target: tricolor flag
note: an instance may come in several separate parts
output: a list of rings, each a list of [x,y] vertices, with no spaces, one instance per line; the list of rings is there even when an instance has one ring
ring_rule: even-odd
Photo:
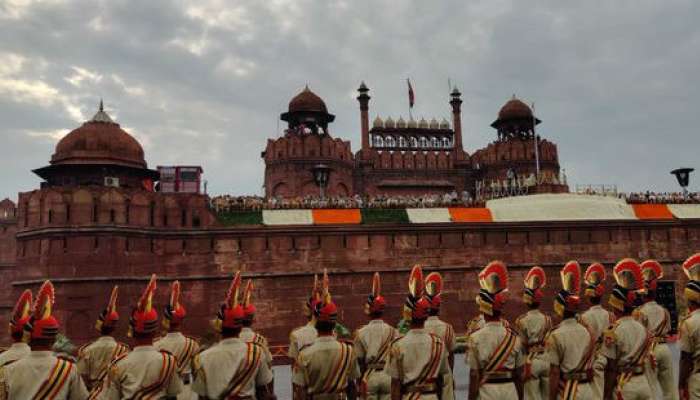
[[[414,105],[415,101],[415,97],[413,89],[411,84],[410,79],[407,78],[408,88],[409,106],[411,109]]]

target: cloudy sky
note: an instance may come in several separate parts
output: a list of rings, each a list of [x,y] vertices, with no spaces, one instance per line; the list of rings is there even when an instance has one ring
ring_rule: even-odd
[[[149,166],[169,164],[202,164],[211,193],[261,193],[263,165],[260,155],[268,138],[279,134],[278,115],[307,82],[337,116],[330,133],[353,141],[353,150],[359,149],[359,114],[355,90],[363,79],[371,89],[370,116],[407,116],[406,76],[412,79],[416,93],[415,116],[449,117],[448,77],[462,89],[466,150],[470,153],[496,138],[490,126],[500,107],[513,94],[536,105],[538,117],[544,121],[538,133],[558,143],[560,160],[572,184],[616,184],[624,190],[676,190],[677,184],[668,171],[679,166],[699,167],[700,61],[700,2],[692,0],[564,1],[391,1],[180,0],[119,1],[0,0],[0,198],[35,188],[40,181],[29,171],[47,164],[57,139],[92,116],[101,96],[109,113],[143,144]],[[690,188],[700,188],[698,172]]]

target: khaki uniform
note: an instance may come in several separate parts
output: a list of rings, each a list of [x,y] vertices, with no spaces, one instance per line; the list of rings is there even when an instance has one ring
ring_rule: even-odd
[[[559,397],[563,399],[591,400],[603,398],[597,392],[592,380],[593,376],[593,366],[597,345],[594,335],[589,329],[574,318],[567,318],[548,335],[546,342],[546,353],[548,360],[552,367],[558,367],[560,371]]]
[[[549,395],[548,376],[549,378],[549,361],[545,354],[545,339],[552,327],[552,323],[551,318],[537,309],[532,309],[518,318],[515,323],[515,328],[519,334],[520,339],[525,349],[526,359],[525,367],[527,379],[524,384],[524,394],[525,400],[538,400],[547,399]]]
[[[129,351],[129,347],[123,343],[117,342],[112,336],[102,336],[92,342],[80,348],[78,352],[78,361],[77,365],[79,373],[83,378],[88,389],[91,390],[100,385],[106,376],[111,362]]]
[[[425,322],[424,329],[429,332],[441,338],[448,354],[452,354],[456,346],[456,337],[452,325],[442,320],[437,316],[429,316]]]
[[[181,332],[170,332],[153,344],[157,349],[166,351],[175,356],[177,360],[177,371],[183,383],[183,389],[177,397],[180,400],[191,400],[194,396],[191,389],[192,375],[191,366],[193,357],[199,352],[199,343],[195,340],[182,334]]]
[[[127,400],[139,398],[148,393],[153,398],[176,397],[182,390],[183,384],[177,372],[177,360],[175,356],[166,352],[159,351],[153,346],[137,346],[128,354],[114,361],[109,371],[103,394],[101,398],[111,400]]]
[[[464,358],[472,371],[479,371],[479,375],[482,382],[469,382],[480,386],[479,391],[479,400],[488,400],[517,399],[517,393],[513,378],[514,371],[524,365],[526,360],[523,351],[523,347],[519,337],[509,327],[504,321],[487,321],[482,328],[472,334],[467,341],[467,353]],[[502,352],[502,361],[497,363],[503,365],[500,369],[491,372],[491,376],[486,376],[485,366],[491,361],[496,349],[502,345],[507,336],[512,338],[512,343],[506,347],[511,350]],[[502,382],[494,382],[498,379]]]
[[[392,342],[399,337],[399,333],[395,328],[381,320],[373,320],[358,330],[355,335],[354,346],[358,361],[363,367],[363,371],[361,385],[361,391],[367,393],[367,400],[389,400],[391,395],[391,379],[384,370]]]
[[[441,400],[454,400],[452,376],[447,357],[447,353],[441,339],[424,329],[410,329],[405,336],[395,341],[391,347],[385,370],[390,377],[399,381],[403,388],[403,399],[422,400],[438,400],[437,390],[441,390]],[[436,387],[441,380],[443,388]],[[417,397],[412,397],[417,393],[422,393]]]
[[[680,324],[680,333],[679,342],[680,350],[691,355],[693,360],[693,368],[688,380],[688,391],[691,399],[695,400],[700,399],[700,369],[698,363],[700,359],[700,309],[691,312]]]
[[[603,339],[603,333],[615,322],[615,317],[613,313],[607,310],[600,305],[594,305],[584,312],[581,316],[581,322],[588,327],[596,339],[597,345],[599,350],[602,345]],[[602,398],[604,387],[604,375],[607,363],[607,358],[598,351],[595,359],[593,385],[597,398]]]
[[[314,342],[318,335],[313,321],[311,321],[305,325],[294,330],[290,334],[290,343],[288,353],[289,358],[296,360],[300,352],[300,350],[310,345]]]
[[[30,347],[26,343],[22,342],[12,343],[11,347],[1,353],[0,354],[0,368],[12,363],[27,356],[31,351]]]
[[[262,335],[256,332],[249,327],[243,327],[240,333],[239,338],[245,342],[250,343],[255,343],[261,346],[264,351],[264,360],[271,368],[272,364],[273,358],[270,351],[267,339]]]
[[[216,345],[195,356],[193,362],[194,374],[193,391],[202,397],[211,399],[228,398],[225,396],[236,394],[241,398],[255,399],[256,387],[267,386],[273,378],[269,365],[264,361],[264,348],[254,343],[248,343],[239,338],[228,338],[222,340]]]
[[[631,316],[624,316],[614,323],[604,334],[604,342],[600,352],[609,359],[617,361],[618,372],[618,380],[616,391],[620,400],[638,399],[642,400],[652,399],[652,392],[645,371],[645,367],[650,351],[651,339],[645,327]]]
[[[664,400],[677,400],[679,396],[674,375],[674,364],[670,350],[666,343],[666,339],[671,327],[671,319],[669,311],[655,301],[650,301],[638,308],[639,313],[644,315],[647,328],[654,337],[655,341],[653,348],[654,362],[650,367],[648,372],[649,376],[649,381],[655,394],[661,393]]]
[[[484,327],[485,323],[485,322],[484,318],[482,314],[479,314],[479,315],[471,319],[467,324],[467,329],[466,334],[467,338],[469,336],[480,329]]]
[[[88,393],[74,363],[55,357],[51,351],[33,351],[25,357],[4,367],[0,373],[0,399],[45,399],[60,400],[64,399],[79,400],[87,399]]]
[[[334,336],[320,336],[311,345],[304,348],[300,351],[294,368],[292,380],[293,384],[303,388],[307,394],[314,400],[340,400],[346,398],[345,393],[348,383],[360,377],[360,372],[353,346],[347,343],[339,342]]]

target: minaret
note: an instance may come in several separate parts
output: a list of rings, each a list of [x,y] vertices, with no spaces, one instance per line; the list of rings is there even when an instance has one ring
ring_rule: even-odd
[[[357,98],[360,104],[361,116],[361,123],[362,145],[362,155],[369,151],[370,146],[369,135],[368,103],[371,97],[366,93],[370,90],[363,81],[358,89],[359,95]]]
[[[455,136],[454,141],[454,151],[460,153],[464,152],[462,141],[461,113],[461,107],[462,101],[460,97],[462,95],[459,91],[456,86],[455,86],[451,94],[451,99],[450,103],[452,107],[453,117],[453,127]]]

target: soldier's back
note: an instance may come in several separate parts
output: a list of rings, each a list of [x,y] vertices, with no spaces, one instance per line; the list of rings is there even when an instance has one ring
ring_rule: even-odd
[[[159,350],[164,350],[176,357],[178,364],[178,373],[183,374],[189,374],[191,371],[191,360],[194,355],[199,352],[199,343],[194,339],[186,336],[179,332],[171,332],[154,343],[154,347]]]
[[[290,344],[288,354],[289,358],[296,359],[298,356],[300,351],[304,348],[314,343],[315,340],[318,336],[317,331],[311,322],[307,324],[297,328],[290,333]]]
[[[117,360],[113,363],[108,374],[106,394],[106,399],[134,399],[144,395],[146,391],[154,398],[175,397],[182,389],[182,382],[177,373],[177,360],[175,356],[165,351],[159,351],[155,346],[137,346],[131,352]]]
[[[489,321],[480,329],[472,334],[468,340],[466,361],[472,371],[479,371],[480,382],[469,382],[480,386],[479,392],[481,399],[516,398],[517,393],[514,381],[514,373],[516,369],[522,367],[525,361],[522,344],[516,333],[512,331],[509,325],[503,321]],[[505,350],[501,352],[494,351],[501,346]],[[489,366],[500,366],[488,370]]]
[[[430,333],[437,335],[442,340],[446,347],[446,349],[449,353],[453,352],[456,345],[456,340],[454,332],[452,325],[442,320],[436,316],[431,316],[426,319],[425,325],[425,329]]]
[[[538,309],[533,309],[522,315],[516,320],[515,327],[520,335],[523,345],[528,346],[533,346],[542,345],[546,335],[552,327],[551,317],[543,313]]]
[[[108,369],[111,362],[129,351],[129,347],[125,344],[119,342],[110,336],[102,336],[80,348],[78,352],[78,361],[77,366],[81,375],[87,378],[85,383],[88,388],[94,387],[99,381],[105,377]]]
[[[262,335],[256,332],[252,329],[248,327],[244,327],[241,331],[239,338],[245,342],[250,343],[255,343],[260,346],[261,346],[264,351],[264,355],[265,361],[268,365],[272,365],[272,355],[270,351],[267,339]]]
[[[601,340],[603,332],[615,321],[614,314],[607,310],[600,305],[596,305],[591,307],[582,314],[581,315],[582,320],[591,330],[597,341]]]
[[[293,383],[306,388],[306,392],[314,398],[322,398],[327,395],[329,399],[344,392],[350,379],[359,378],[359,371],[353,347],[350,343],[340,342],[332,336],[320,336],[312,344],[301,350],[296,365],[293,378]]]
[[[31,351],[30,347],[24,342],[19,342],[12,345],[7,349],[0,354],[0,368],[6,365],[10,364],[19,360],[27,356]]]
[[[358,356],[364,359],[368,364],[376,361],[383,361],[393,340],[398,337],[398,332],[395,328],[381,320],[374,320],[358,329],[355,340],[355,348]]]
[[[52,399],[56,400],[67,399],[87,399],[88,393],[73,362],[55,357],[50,351],[34,351],[25,357],[7,366],[2,369],[2,386],[8,399]]]
[[[619,374],[626,377],[618,381],[618,391],[622,399],[631,398],[651,398],[652,389],[645,373],[645,362],[651,348],[651,338],[649,332],[643,324],[631,316],[624,316],[616,321],[604,334],[605,338],[601,351],[607,358],[616,360]]]
[[[640,314],[641,314],[645,317],[641,320],[646,323],[646,327],[654,336],[659,337],[665,336],[670,330],[670,314],[668,310],[655,301],[651,301],[644,304],[638,308]]]
[[[597,389],[593,382],[596,342],[592,332],[585,326],[574,318],[568,318],[561,322],[548,336],[546,345],[549,362],[554,366],[558,366],[560,373],[560,395],[564,398],[591,399],[597,396]]]

